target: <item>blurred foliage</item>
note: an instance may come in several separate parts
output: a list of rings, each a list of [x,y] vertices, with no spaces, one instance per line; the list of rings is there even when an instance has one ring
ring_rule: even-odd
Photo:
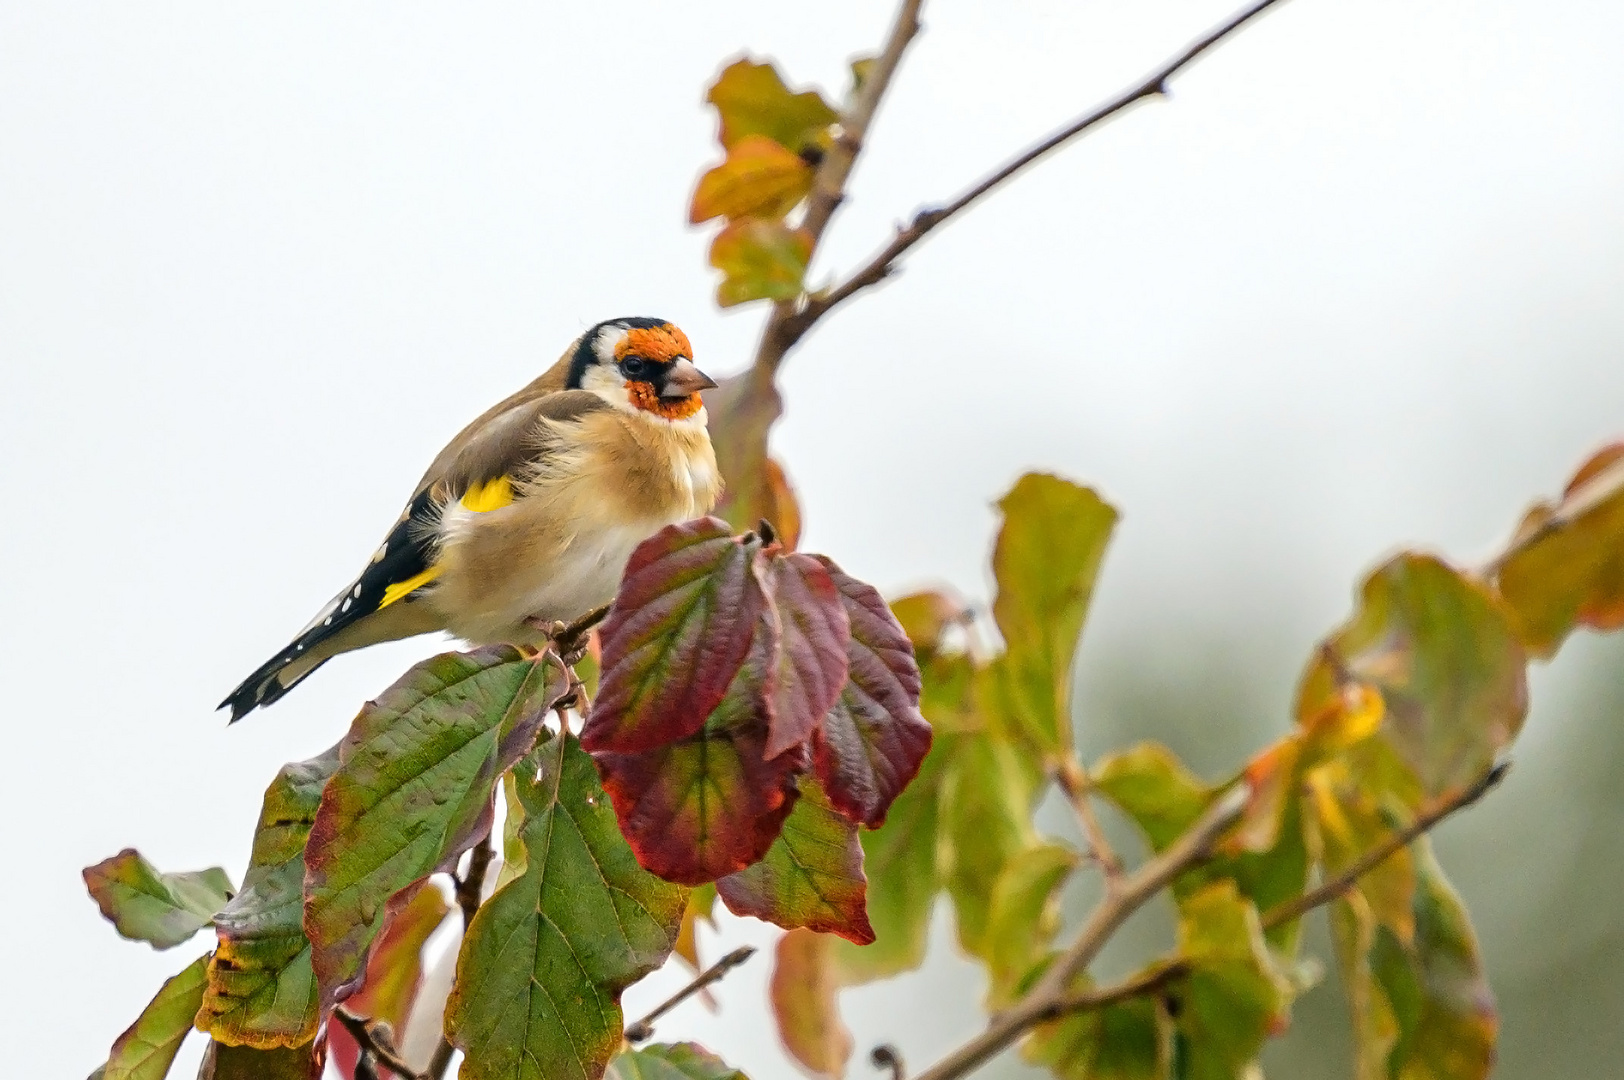
[[[1367,576],[1349,618],[1306,657],[1288,727],[1192,765],[1141,730],[1087,767],[1075,739],[1077,650],[1119,513],[1086,486],[1035,472],[1005,494],[992,554],[992,626],[974,626],[960,598],[930,590],[888,602],[827,558],[795,552],[802,517],[784,471],[767,453],[779,409],[773,328],[822,301],[805,283],[819,234],[838,199],[868,115],[840,113],[816,90],[792,91],[773,65],[741,58],[710,87],[723,159],[698,179],[689,220],[723,222],[710,250],[721,305],[773,301],[761,362],[712,394],[710,419],[730,494],[716,517],[666,527],[634,550],[589,664],[581,626],[534,650],[500,645],[423,661],[362,710],[332,752],[287,766],[268,790],[241,893],[218,870],[164,875],[131,849],[86,871],[87,887],[120,933],[164,949],[212,924],[217,947],[169,981],[112,1048],[101,1075],[160,1080],[190,1025],[210,1034],[202,1076],[315,1076],[327,1062],[323,1029],[340,1001],[398,1029],[421,982],[423,943],[449,910],[428,879],[451,873],[468,921],[443,1027],[464,1076],[730,1079],[740,1075],[697,1046],[626,1047],[620,993],[676,953],[697,968],[695,925],[722,903],[781,926],[769,997],[786,1050],[812,1074],[844,1074],[854,1043],[840,1015],[840,990],[919,967],[938,898],[951,908],[959,946],[985,969],[990,1026],[1059,1078],[1254,1080],[1305,992],[1317,1018],[1315,955],[1334,954],[1346,1009],[1345,1050],[1357,1080],[1482,1080],[1494,1062],[1501,1024],[1476,931],[1423,832],[1491,786],[1529,711],[1528,657],[1550,658],[1575,629],[1624,626],[1624,444],[1585,461],[1559,499],[1532,507],[1505,553],[1482,569],[1403,551]],[[1162,940],[1089,964],[1125,920],[1166,889],[1173,917]],[[496,891],[480,902],[481,846],[457,878],[458,861],[491,833],[498,786],[509,809]],[[347,1079],[377,1070],[379,1046],[335,1043],[334,1062]],[[1104,896],[1081,921],[1063,903],[1071,884],[1098,876]],[[1043,804],[1060,792],[1084,841],[1044,826]],[[853,86],[882,87],[897,56],[852,64]],[[1213,687],[1190,685],[1179,721],[1214,708]],[[1149,855],[1125,871],[1113,849],[1128,833]],[[1302,915],[1324,906],[1332,941],[1303,933]],[[976,1063],[928,1073],[949,1080]]]

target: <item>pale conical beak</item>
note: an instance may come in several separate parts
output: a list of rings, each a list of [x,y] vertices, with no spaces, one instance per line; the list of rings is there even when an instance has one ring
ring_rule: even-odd
[[[684,397],[705,389],[715,388],[718,384],[702,372],[686,357],[675,362],[667,373],[663,383],[662,397]]]

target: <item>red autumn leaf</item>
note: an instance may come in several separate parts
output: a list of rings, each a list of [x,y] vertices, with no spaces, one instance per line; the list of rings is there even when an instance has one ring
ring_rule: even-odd
[[[748,655],[765,603],[764,591],[752,565],[756,546],[734,537],[721,519],[709,518],[668,527],[638,546],[628,564],[612,610],[601,630],[603,656],[599,692],[581,735],[583,748],[631,755],[696,734],[723,699]]]
[[[397,1044],[403,1041],[405,1024],[423,979],[422,949],[428,937],[439,926],[450,909],[439,889],[423,886],[387,922],[369,956],[361,989],[346,1001],[346,1008],[358,1015],[389,1022]],[[328,1028],[329,1055],[343,1078],[354,1077],[359,1047],[347,1028],[336,1023]]]
[[[891,804],[916,774],[931,744],[931,729],[918,710],[921,680],[910,641],[876,589],[844,573],[829,559],[819,556],[839,591],[850,622],[849,677],[840,697],[813,735],[813,768],[836,810],[873,829],[882,825]]]
[[[802,928],[835,933],[863,946],[876,938],[866,913],[866,880],[863,870],[863,851],[857,837],[857,826],[835,810],[816,781],[808,779],[801,782],[801,797],[783,826],[781,835],[760,862],[717,881],[717,892],[734,914],[753,916],[788,929]]]
[[[770,759],[806,741],[820,721],[837,702],[847,679],[850,622],[834,580],[819,560],[811,556],[791,553],[774,556],[765,565],[782,636],[771,683],[771,722],[766,754]]]
[[[642,867],[667,880],[692,886],[744,869],[762,858],[775,841],[797,798],[796,779],[807,768],[805,751],[790,751],[769,760],[764,756],[769,733],[765,695],[771,644],[760,640],[720,704],[698,733],[651,750],[634,753],[599,752],[593,755],[625,837]]]
[[[730,148],[724,162],[706,172],[697,184],[690,211],[690,222],[696,224],[718,216],[732,219],[746,217],[782,218],[811,191],[814,170],[804,159],[768,137],[752,134]]]

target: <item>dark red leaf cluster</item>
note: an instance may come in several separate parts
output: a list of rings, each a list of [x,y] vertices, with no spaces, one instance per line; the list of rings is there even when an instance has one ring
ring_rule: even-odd
[[[734,875],[762,861],[780,840],[803,789],[817,788],[842,828],[875,827],[919,768],[932,736],[918,709],[920,678],[910,642],[876,589],[846,574],[828,558],[797,553],[751,532],[738,537],[716,518],[666,528],[636,549],[603,630],[600,692],[581,733],[581,743],[594,757],[626,838],[643,867],[669,880],[694,885]],[[737,882],[727,890],[758,915],[804,926],[783,874],[763,874],[762,881],[784,882],[748,897]],[[808,873],[835,873],[837,868],[809,867]]]

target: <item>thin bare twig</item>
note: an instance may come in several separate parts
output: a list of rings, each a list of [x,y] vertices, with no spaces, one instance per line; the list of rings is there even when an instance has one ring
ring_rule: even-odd
[[[1510,770],[1510,760],[1504,760],[1496,764],[1465,789],[1421,813],[1406,827],[1393,833],[1338,874],[1312,890],[1275,906],[1262,916],[1263,929],[1270,930],[1299,918],[1304,914],[1344,895],[1364,876],[1398,851],[1405,848],[1453,813],[1476,802],[1498,784]]]
[[[857,293],[878,283],[893,273],[897,259],[941,225],[1005,183],[1044,156],[1144,100],[1167,94],[1167,82],[1179,71],[1281,0],[1255,0],[1126,90],[1017,155],[944,206],[920,210],[906,227],[899,230],[889,243],[839,285],[822,294],[812,296],[793,314],[779,319],[775,310],[776,333],[780,349],[779,360],[823,315]]]
[[[723,978],[728,972],[746,962],[756,951],[754,947],[744,946],[729,953],[707,968],[677,992],[640,1019],[625,1028],[624,1037],[629,1042],[640,1042],[653,1035],[653,1022],[690,997]]]
[[[1119,887],[1124,874],[1123,864],[1106,837],[1090,800],[1091,781],[1086,771],[1074,755],[1062,761],[1055,771],[1056,781],[1073,808],[1089,849],[1088,855],[1099,865],[1108,893]]]
[[[1312,890],[1274,906],[1261,916],[1260,923],[1265,930],[1273,930],[1347,894],[1358,881],[1400,850],[1409,846],[1452,814],[1477,802],[1503,779],[1511,767],[1509,761],[1499,762],[1466,788],[1417,816],[1408,826],[1394,832],[1341,872]],[[1173,959],[1115,984],[1060,996],[1033,1021],[1041,1023],[1070,1013],[1103,1008],[1127,999],[1154,993],[1187,974],[1190,968],[1185,960]]]
[[[1075,942],[1058,958],[1035,988],[1015,1006],[994,1018],[988,1028],[919,1076],[916,1080],[951,1080],[973,1070],[1021,1036],[1030,1027],[1052,1016],[1052,1009],[1120,925],[1181,872],[1208,857],[1218,836],[1240,817],[1250,797],[1250,788],[1243,782],[1220,795],[1182,836],[1160,854],[1124,878],[1118,889],[1106,895],[1094,908]]]
[[[334,1010],[333,1015],[354,1038],[363,1055],[368,1054],[388,1068],[402,1080],[422,1080],[421,1075],[405,1061],[394,1046],[388,1023],[358,1016],[341,1006]]]
[[[906,49],[920,29],[919,14],[923,0],[902,0],[883,49],[871,67],[850,110],[840,118],[840,135],[820,162],[801,227],[810,234],[814,251],[844,197],[847,180],[862,149],[868,129]],[[794,343],[806,332],[800,325],[794,301],[781,301],[775,304],[762,333],[753,367],[758,377],[770,378]]]

